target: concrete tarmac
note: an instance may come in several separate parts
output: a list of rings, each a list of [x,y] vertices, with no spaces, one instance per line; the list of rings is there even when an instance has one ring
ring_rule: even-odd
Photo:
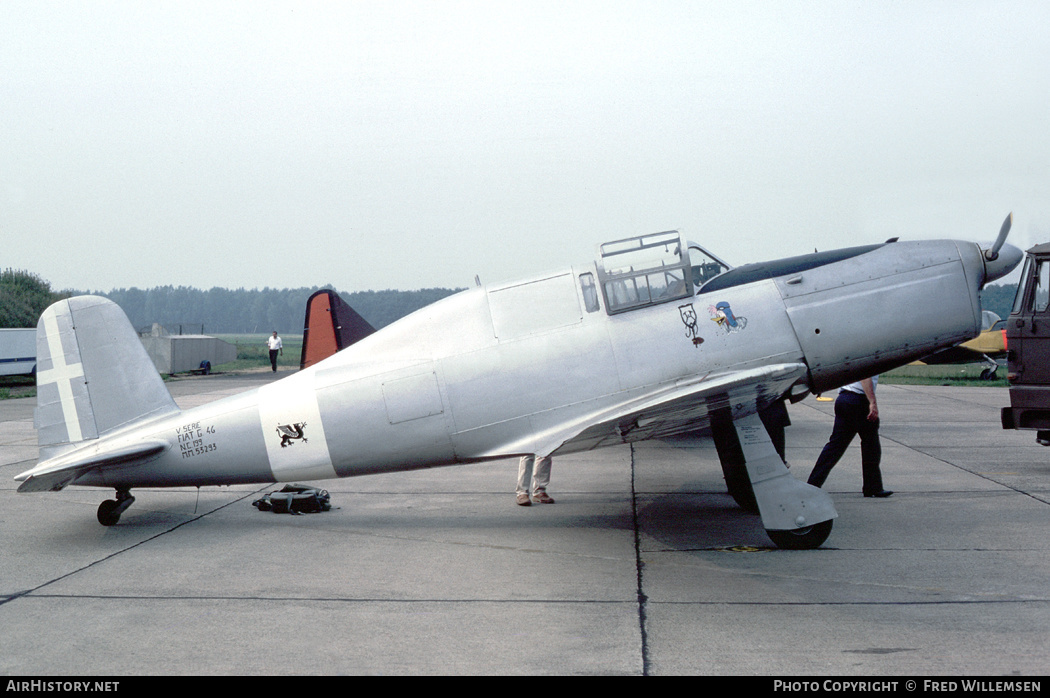
[[[260,512],[250,503],[275,485],[135,490],[136,501],[114,528],[97,524],[94,510],[113,492],[73,487],[57,493],[17,494],[13,476],[35,464],[34,398],[0,402],[0,675],[17,676],[486,674],[851,676],[1042,676],[1050,671],[1050,450],[1036,444],[1033,432],[1003,432],[997,413],[1009,400],[1005,388],[883,386],[879,386],[885,485],[896,493],[889,499],[864,499],[860,492],[859,448],[855,443],[825,484],[840,512],[828,541],[817,551],[775,550],[756,516],[743,513],[727,494],[711,440],[688,438],[624,446],[555,459],[550,491],[557,504],[520,507],[513,502],[516,460],[325,482],[334,510],[300,517]],[[831,430],[833,403],[809,399],[789,407],[788,460],[796,477],[805,479]],[[195,405],[275,379],[270,373],[188,379],[168,383],[180,406]]]

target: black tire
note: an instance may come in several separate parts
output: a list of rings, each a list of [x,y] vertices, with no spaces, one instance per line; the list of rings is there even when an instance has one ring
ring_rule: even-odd
[[[711,424],[712,434],[728,491],[739,506],[749,513],[758,513],[758,508],[746,466],[745,458],[734,426],[730,409],[726,407],[715,410],[711,415]]]
[[[778,548],[790,550],[805,550],[818,548],[828,537],[832,529],[833,519],[808,527],[792,530],[767,530],[767,534]]]
[[[113,513],[113,510],[117,508],[119,502],[115,500],[104,500],[99,506],[97,512],[97,518],[100,524],[104,526],[110,526],[114,525],[120,520],[120,513]]]
[[[752,486],[746,467],[742,465],[727,465],[722,463],[723,472],[728,492],[741,509],[749,513],[758,514],[759,510]]]

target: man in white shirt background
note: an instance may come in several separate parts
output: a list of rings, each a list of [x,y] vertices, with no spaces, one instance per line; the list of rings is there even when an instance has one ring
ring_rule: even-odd
[[[277,358],[279,353],[283,355],[283,346],[281,338],[278,335],[276,329],[268,339],[267,342],[269,349],[269,356],[273,372],[277,372]]]

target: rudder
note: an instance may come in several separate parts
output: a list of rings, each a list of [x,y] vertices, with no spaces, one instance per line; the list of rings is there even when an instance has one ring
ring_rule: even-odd
[[[307,368],[368,336],[376,331],[367,321],[342,300],[338,294],[331,290],[324,289],[316,292],[308,299],[305,318],[300,370]]]

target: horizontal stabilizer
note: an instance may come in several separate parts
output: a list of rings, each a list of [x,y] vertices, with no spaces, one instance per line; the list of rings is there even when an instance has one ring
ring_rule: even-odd
[[[17,491],[21,492],[58,491],[70,484],[86,472],[98,468],[120,465],[134,465],[147,462],[167,449],[169,444],[163,441],[144,441],[138,443],[101,452],[93,446],[63,454],[15,477],[16,481],[22,482]]]
[[[376,331],[365,319],[344,302],[336,292],[329,290],[322,290],[313,294],[308,300],[304,328],[300,370],[304,369],[317,363],[352,345]]]

